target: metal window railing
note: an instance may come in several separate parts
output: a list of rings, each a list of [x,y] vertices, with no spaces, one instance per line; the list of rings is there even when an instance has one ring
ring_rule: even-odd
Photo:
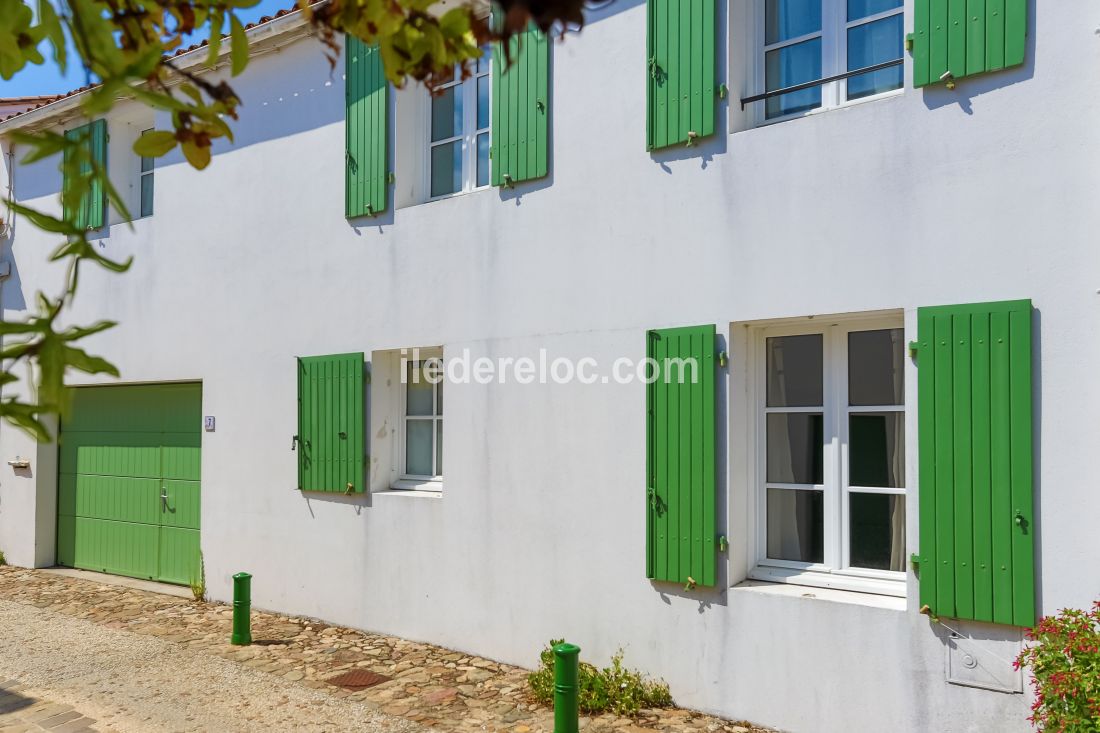
[[[904,61],[903,57],[893,60],[873,65],[831,76],[778,89],[740,99],[742,110],[748,104],[791,93],[820,86],[831,82],[843,80],[856,76],[902,65]]]

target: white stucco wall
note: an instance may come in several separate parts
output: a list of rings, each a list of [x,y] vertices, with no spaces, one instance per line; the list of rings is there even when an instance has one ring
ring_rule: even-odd
[[[223,144],[210,169],[198,174],[171,157],[156,172],[156,215],[110,231],[101,241],[105,255],[137,258],[125,277],[86,271],[73,319],[121,321],[90,344],[119,364],[125,382],[202,379],[204,414],[217,417],[217,432],[203,434],[202,543],[212,597],[228,600],[232,572],[251,571],[254,605],[429,641],[531,666],[546,639],[565,635],[598,662],[623,645],[629,662],[669,681],[679,704],[797,731],[1024,731],[1028,698],[945,683],[945,633],[916,613],[916,581],[910,572],[907,602],[760,586],[725,587],[745,572],[741,563],[722,566],[723,588],[688,592],[644,578],[644,385],[447,385],[445,490],[439,500],[388,494],[349,498],[295,492],[295,356],[442,344],[448,354],[591,356],[608,365],[619,356],[642,357],[648,328],[715,322],[728,339],[731,324],[796,316],[888,310],[903,312],[909,339],[917,306],[1030,297],[1036,306],[1035,430],[1039,602],[1042,612],[1089,604],[1100,590],[1094,530],[1100,499],[1090,480],[1099,396],[1093,374],[1100,358],[1094,204],[1100,197],[1099,7],[1088,0],[1038,4],[1025,67],[960,83],[957,89],[919,91],[708,140],[697,149],[645,153],[645,6],[639,0],[621,0],[553,51],[552,176],[514,191],[487,190],[351,222],[343,218],[343,89],[314,42],[304,41],[257,59],[236,85],[244,101],[235,145]],[[0,547],[14,564],[43,565],[53,562],[53,466],[23,434],[0,426],[0,459],[36,455],[30,478],[0,463]],[[6,254],[15,264],[2,292],[5,318],[21,318],[36,291],[58,280],[44,265],[49,240],[21,223]],[[17,197],[39,205],[57,193],[59,177],[50,161],[17,170]],[[740,558],[749,539],[723,480],[720,524]],[[725,436],[739,435],[728,371],[719,385]],[[720,445],[721,478],[734,474],[740,446]],[[909,488],[909,549],[917,549],[915,488]],[[909,487],[916,487],[916,440],[910,437],[907,461]],[[1007,630],[974,628],[974,634],[1011,635]]]

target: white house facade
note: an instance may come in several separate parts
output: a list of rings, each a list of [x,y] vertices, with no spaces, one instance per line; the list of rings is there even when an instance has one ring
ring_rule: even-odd
[[[85,267],[71,322],[119,321],[87,344],[119,366],[121,380],[73,378],[75,399],[50,445],[0,425],[0,547],[9,563],[37,568],[62,564],[186,584],[202,559],[211,598],[230,600],[234,572],[250,571],[255,606],[443,645],[530,667],[549,638],[567,638],[600,663],[622,646],[628,663],[667,680],[679,705],[792,731],[1026,731],[1031,694],[1011,663],[1037,616],[1089,605],[1100,593],[1096,532],[1100,496],[1090,479],[1100,399],[1100,264],[1092,210],[1100,197],[1100,7],[1090,1],[960,3],[956,0],[620,0],[591,11],[583,31],[548,40],[531,33],[515,67],[484,61],[434,99],[416,85],[393,90],[371,75],[369,48],[332,68],[297,12],[252,27],[253,61],[233,84],[243,101],[233,143],[218,141],[210,168],[197,173],[177,153],[144,162],[130,148],[141,133],[169,122],[126,100],[99,122],[81,117],[79,93],[0,121],[4,187],[17,202],[56,213],[63,180],[55,158],[24,166],[10,134],[21,129],[87,130],[134,220],[105,205],[88,223],[102,255],[134,262],[123,276]],[[56,238],[6,215],[0,303],[8,321],[34,313],[36,292],[59,288],[64,271],[46,261]],[[695,360],[695,379],[666,385],[668,356]],[[442,384],[402,379],[439,358]],[[180,57],[198,65],[206,49]]]

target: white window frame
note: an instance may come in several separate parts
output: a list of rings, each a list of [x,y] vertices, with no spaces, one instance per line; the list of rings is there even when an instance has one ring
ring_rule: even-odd
[[[766,52],[820,37],[822,41],[822,78],[847,72],[847,37],[848,29],[897,15],[904,17],[904,2],[895,8],[852,21],[847,21],[847,0],[822,0],[822,31],[770,44],[765,43],[766,0],[752,0],[754,10],[753,25],[755,35],[753,73],[753,88],[762,92],[766,89]],[[903,71],[902,87],[851,100],[847,100],[847,79],[821,84],[821,107],[770,118],[766,117],[767,99],[755,103],[754,124],[760,126],[799,118],[831,110],[897,96],[905,92],[905,75]]]
[[[479,135],[488,133],[491,151],[492,89],[491,77],[493,64],[490,60],[484,72],[478,70],[478,64],[476,60],[471,63],[472,72],[466,79],[462,78],[460,69],[456,67],[453,81],[439,87],[439,91],[460,86],[463,107],[462,134],[435,141],[431,140],[432,97],[425,89],[425,150],[423,174],[428,201],[435,201],[491,187],[491,172],[487,183],[481,186],[477,185],[477,142]],[[433,196],[431,172],[432,151],[435,147],[461,140],[462,169],[461,188],[457,191]],[[488,79],[489,91],[489,124],[482,128],[477,128],[477,91],[478,79]]]
[[[901,316],[854,319],[831,319],[823,325],[817,319],[777,326],[763,326],[753,329],[753,358],[749,405],[754,415],[752,482],[749,487],[755,507],[754,560],[749,578],[905,597],[907,572],[849,567],[848,499],[852,489],[848,485],[848,416],[850,412],[906,412],[906,406],[848,406],[848,333],[858,331],[905,328]],[[767,384],[766,339],[773,337],[822,334],[823,394],[823,454],[824,532],[823,563],[813,563],[767,558],[767,486],[778,486],[766,481],[766,414],[774,412],[814,413],[815,407],[771,408],[766,406]],[[907,517],[915,508],[907,488],[858,487],[858,492],[891,494],[905,496]],[[910,441],[916,438],[906,430],[906,458]]]
[[[406,425],[410,418],[407,413],[407,385],[401,357],[398,357],[398,378],[396,383],[399,394],[396,424],[400,427],[395,433],[393,464],[396,468],[397,477],[391,488],[400,489],[441,492],[443,479],[442,474],[429,476],[408,473],[406,459]],[[438,465],[437,456],[436,423],[443,423],[443,413],[438,411],[438,392],[442,384],[433,385],[433,414],[430,418],[433,424],[433,439],[432,462],[433,470]],[[442,361],[443,354],[441,349],[419,349],[419,360],[412,359],[411,349],[406,356],[409,364],[418,364],[433,358]],[[428,416],[415,417],[411,419],[428,420]],[[446,370],[441,370],[444,375]]]

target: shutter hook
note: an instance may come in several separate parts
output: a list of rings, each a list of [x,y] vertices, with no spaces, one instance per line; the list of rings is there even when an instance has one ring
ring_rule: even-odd
[[[686,147],[693,147],[698,137],[698,133],[693,130],[687,133],[687,140]]]
[[[955,78],[953,73],[949,70],[940,76],[939,80],[946,82],[946,87],[949,91],[955,89]]]
[[[690,591],[696,589],[696,582],[694,578],[690,576],[688,576],[684,587],[684,591]]]
[[[505,173],[502,178],[504,183],[505,187],[510,188],[514,188],[514,181],[510,174]]]

